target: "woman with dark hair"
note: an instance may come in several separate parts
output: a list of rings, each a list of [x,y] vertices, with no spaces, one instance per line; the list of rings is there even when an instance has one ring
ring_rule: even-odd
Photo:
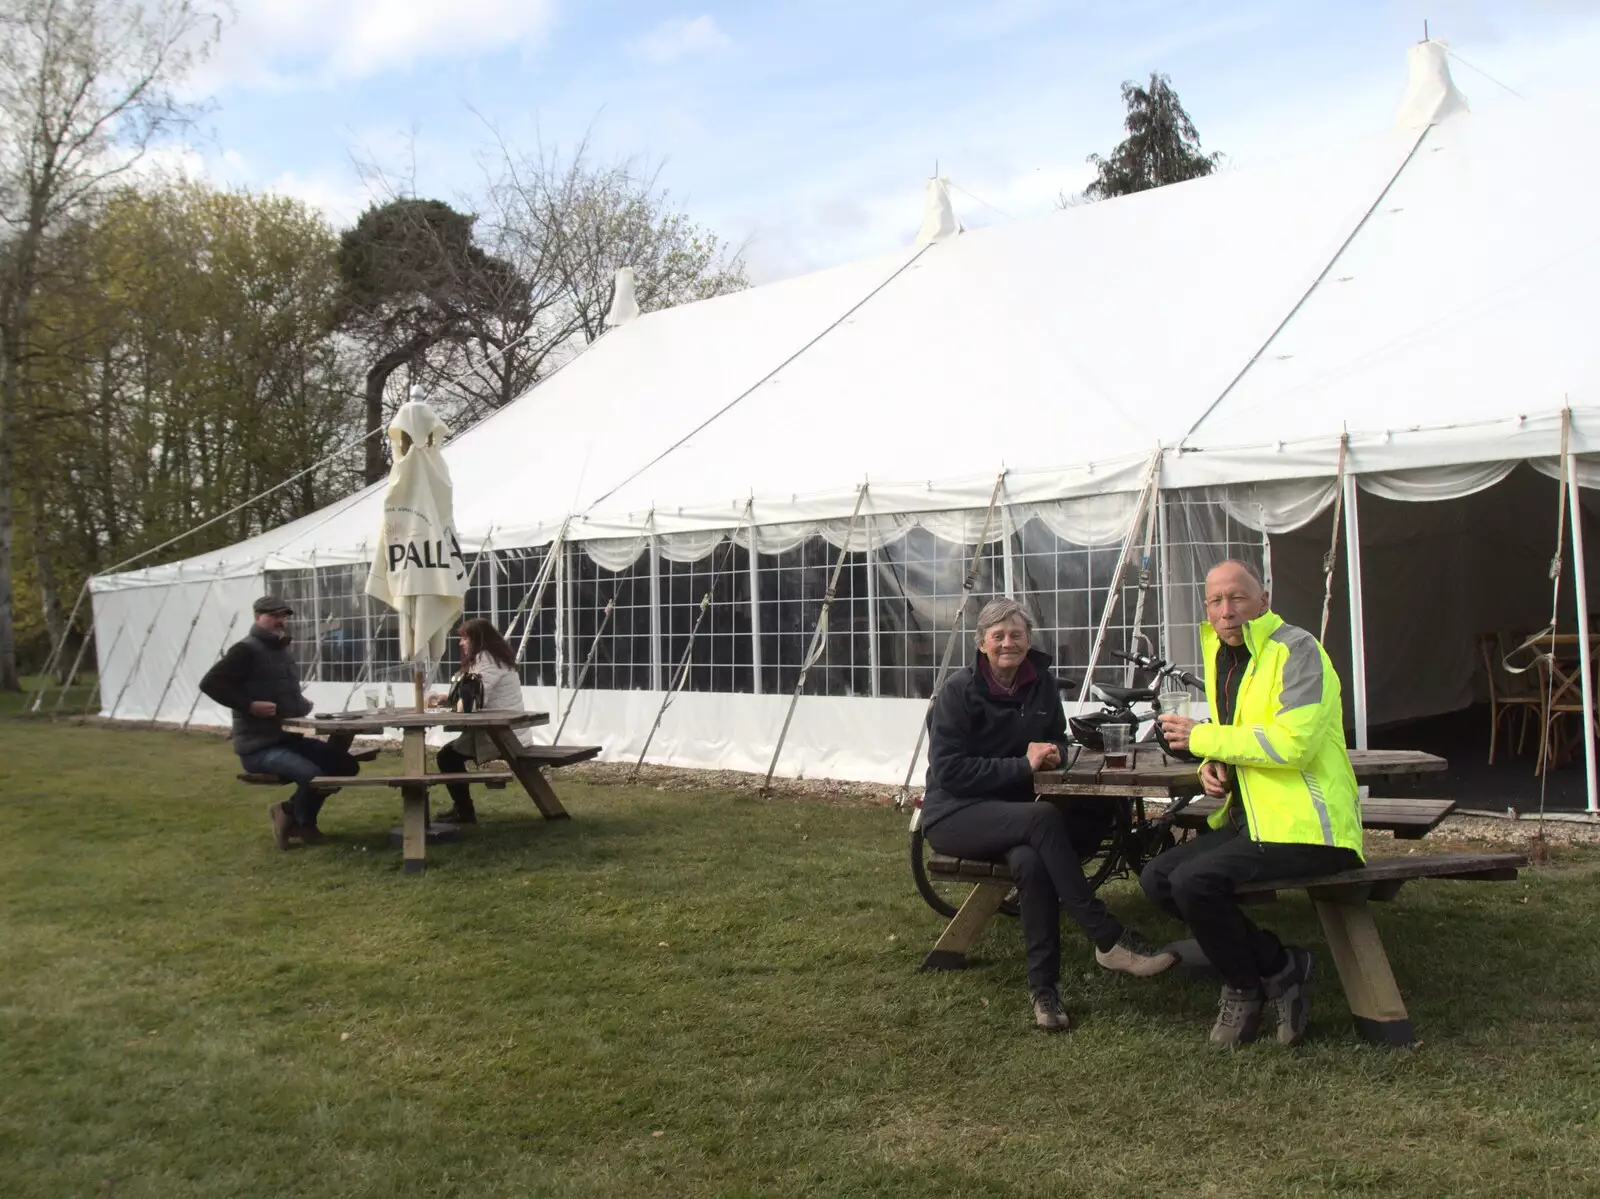
[[[483,686],[483,709],[525,711],[515,655],[505,639],[489,620],[475,617],[464,622],[458,633],[463,673],[477,674]],[[487,762],[504,756],[484,732],[466,732],[438,750],[437,758],[440,773],[463,773],[468,761]],[[440,823],[472,824],[477,818],[468,783],[448,783],[447,788],[454,808],[433,818]],[[523,745],[531,744],[529,730],[518,730],[515,735]],[[429,698],[429,706],[438,706],[443,698],[436,695]]]

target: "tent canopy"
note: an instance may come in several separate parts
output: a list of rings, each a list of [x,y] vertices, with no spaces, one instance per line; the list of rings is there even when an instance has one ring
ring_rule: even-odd
[[[557,374],[451,442],[444,452],[455,477],[475,480],[455,512],[464,549],[544,544],[568,521],[576,539],[712,529],[761,524],[843,519],[866,482],[869,513],[982,509],[1001,470],[1012,504],[1137,489],[1153,452],[1163,452],[1162,488],[1332,476],[1341,434],[1350,435],[1349,470],[1368,473],[1551,456],[1557,451],[1561,409],[1571,406],[1573,451],[1600,450],[1600,340],[1592,335],[1600,251],[1589,209],[1600,190],[1600,158],[1572,151],[1588,142],[1594,114],[1571,102],[1470,113],[1451,103],[1435,125],[1395,130],[1350,146],[954,236],[789,280],[642,316],[616,327]],[[383,498],[374,487],[316,513],[211,555],[95,583],[97,591],[170,579],[366,559]]]

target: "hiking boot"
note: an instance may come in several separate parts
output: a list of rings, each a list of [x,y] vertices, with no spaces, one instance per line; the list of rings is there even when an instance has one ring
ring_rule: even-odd
[[[1285,946],[1289,961],[1282,971],[1263,980],[1264,993],[1277,1014],[1277,1039],[1279,1044],[1290,1047],[1298,1046],[1304,1041],[1309,1022],[1309,979],[1315,960],[1311,951],[1301,947]]]
[[[478,823],[475,808],[471,803],[464,805],[457,803],[452,808],[433,817],[433,823],[461,825]]]
[[[1109,970],[1124,972],[1139,977],[1152,977],[1165,971],[1177,962],[1177,955],[1168,950],[1157,950],[1132,929],[1124,929],[1114,946],[1106,951],[1096,950],[1095,958],[1099,965]]]
[[[1055,988],[1040,988],[1033,991],[1033,1010],[1036,1027],[1042,1030],[1054,1032],[1069,1030],[1072,1026],[1072,1020],[1059,995]]]
[[[1263,1001],[1259,991],[1243,991],[1224,985],[1221,991],[1218,1017],[1209,1035],[1210,1044],[1231,1049],[1255,1041],[1259,1034],[1262,1021]]]
[[[289,846],[289,839],[294,826],[291,815],[284,808],[282,803],[275,802],[269,806],[269,814],[272,824],[275,847],[280,850],[287,850]]]
[[[326,842],[327,836],[316,826],[311,826],[296,824],[292,826],[290,835],[299,838],[305,845],[319,845]]]

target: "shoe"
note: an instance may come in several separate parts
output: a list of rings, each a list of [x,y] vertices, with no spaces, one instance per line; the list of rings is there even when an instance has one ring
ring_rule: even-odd
[[[1304,1041],[1309,1022],[1309,979],[1316,959],[1311,951],[1302,947],[1286,946],[1289,962],[1278,974],[1263,980],[1264,991],[1277,1016],[1277,1039],[1279,1044],[1289,1047],[1298,1046]]]
[[[1033,991],[1033,1010],[1036,1027],[1042,1030],[1054,1032],[1070,1030],[1072,1026],[1072,1019],[1055,988],[1040,988]]]
[[[269,815],[272,823],[274,840],[277,849],[286,851],[289,847],[289,840],[294,825],[290,815],[279,802],[275,802],[269,806]]]
[[[1218,1017],[1209,1035],[1210,1044],[1231,1049],[1255,1041],[1259,1035],[1262,1020],[1263,1000],[1259,991],[1245,992],[1224,985],[1221,992]]]
[[[446,811],[432,817],[433,823],[462,825],[478,823],[475,808],[470,806],[463,808],[459,804]]]
[[[319,845],[326,842],[327,836],[318,827],[294,824],[291,829],[290,835],[299,838],[305,845]]]
[[[1177,962],[1177,955],[1169,951],[1155,949],[1136,932],[1130,929],[1124,929],[1114,946],[1106,951],[1096,950],[1095,957],[1099,965],[1109,970],[1124,972],[1137,977],[1152,977],[1165,971]]]

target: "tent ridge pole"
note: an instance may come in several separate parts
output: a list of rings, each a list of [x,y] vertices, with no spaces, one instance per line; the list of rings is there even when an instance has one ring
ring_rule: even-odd
[[[1589,640],[1589,616],[1581,504],[1578,481],[1578,462],[1576,453],[1568,448],[1567,453],[1569,510],[1574,561],[1574,578],[1578,628],[1582,695],[1585,717],[1583,722],[1585,733],[1584,740],[1587,810],[1591,812],[1600,811],[1600,788],[1597,784],[1596,740],[1593,715],[1596,711],[1592,665],[1592,652]]]
[[[1343,486],[1351,648],[1351,678],[1357,750],[1368,749],[1368,717],[1363,606],[1362,571],[1360,547],[1358,492],[1356,475],[1352,472],[1344,475]]]

